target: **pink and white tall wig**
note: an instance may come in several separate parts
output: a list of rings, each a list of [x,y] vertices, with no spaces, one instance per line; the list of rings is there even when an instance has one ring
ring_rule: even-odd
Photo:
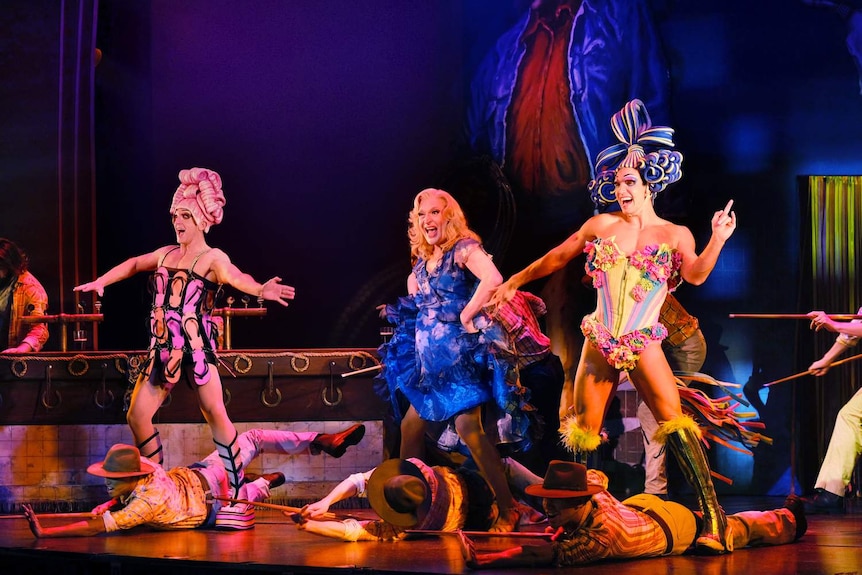
[[[218,173],[212,170],[197,167],[190,169],[184,169],[179,172],[179,179],[181,183],[174,194],[170,210],[170,214],[175,214],[178,209],[187,209],[191,213],[197,224],[204,224],[203,232],[208,232],[211,226],[220,223],[223,218],[223,207],[226,202],[222,189],[222,182]]]

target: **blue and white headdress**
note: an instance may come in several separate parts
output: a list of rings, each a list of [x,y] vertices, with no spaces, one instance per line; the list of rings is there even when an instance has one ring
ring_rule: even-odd
[[[590,182],[588,188],[592,200],[595,206],[613,204],[616,200],[614,185],[614,172],[620,167],[636,168],[642,175],[653,197],[682,176],[681,165],[683,158],[682,153],[669,149],[674,147],[673,137],[674,129],[664,126],[652,126],[650,117],[642,101],[637,98],[628,103],[611,118],[612,131],[620,143],[612,145],[598,154],[596,160],[596,178]]]

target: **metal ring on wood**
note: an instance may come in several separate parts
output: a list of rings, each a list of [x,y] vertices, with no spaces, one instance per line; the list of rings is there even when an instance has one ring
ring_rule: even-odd
[[[232,398],[232,395],[229,389],[225,387],[223,387],[223,397],[224,407],[228,406]]]
[[[27,373],[28,367],[27,362],[23,360],[14,360],[11,364],[10,368],[12,372],[16,377],[21,378]]]
[[[268,407],[275,407],[280,403],[282,398],[280,390],[274,386],[274,361],[270,360],[268,363],[268,376],[267,385],[261,393],[261,402]],[[273,403],[267,399],[267,394],[274,395],[276,399]]]
[[[49,364],[46,368],[46,382],[45,389],[41,395],[40,399],[43,406],[47,409],[53,409],[60,406],[62,403],[62,397],[59,390],[53,390],[53,392],[57,400],[55,404],[50,404],[49,399],[49,394],[52,390],[51,386],[51,374],[53,370],[53,365]]]
[[[343,394],[340,388],[335,383],[335,375],[334,370],[336,366],[336,360],[330,360],[329,367],[330,374],[328,387],[330,396],[327,398],[327,386],[322,389],[321,396],[324,404],[330,407],[333,407],[339,404],[342,400]]]
[[[89,364],[87,360],[81,355],[77,355],[70,359],[67,365],[67,371],[72,375],[77,377],[86,374],[89,369]],[[73,365],[79,362],[82,364],[82,368],[80,370],[76,369],[73,369]]]
[[[62,403],[62,397],[59,390],[53,390],[54,395],[57,400],[55,404],[50,404],[48,398],[48,394],[50,390],[44,390],[41,397],[41,402],[43,406],[47,409],[53,409],[59,407]]]
[[[333,390],[334,399],[330,399],[327,395],[328,388],[324,387],[321,393],[322,399],[325,405],[332,407],[336,406],[341,403],[343,397],[343,393],[340,387],[336,387],[332,388]]]
[[[309,368],[310,364],[310,359],[305,356],[292,356],[291,359],[291,365],[292,369],[296,372],[304,372]],[[297,359],[301,359],[305,362],[302,368],[299,368],[296,363]]]
[[[238,354],[235,358],[233,364],[234,368],[237,372],[241,374],[245,374],[249,372],[253,365],[251,358],[243,354]],[[244,368],[239,365],[241,360],[245,362]]]
[[[104,409],[111,405],[114,400],[114,393],[106,387],[107,363],[103,362],[101,365],[102,373],[100,389],[97,389],[94,395],[94,402],[99,408]],[[105,399],[103,402],[100,398],[100,393]]]
[[[101,389],[96,391],[94,397],[94,402],[98,408],[105,409],[113,403],[114,399],[114,395],[112,391],[108,389]],[[100,393],[106,398],[104,402],[100,400]]]
[[[282,399],[282,394],[278,388],[274,388],[271,392],[276,398],[273,402],[268,401],[267,396],[267,389],[264,389],[261,393],[261,402],[267,407],[271,408],[279,405]]]
[[[114,359],[114,364],[117,371],[121,374],[125,375],[126,373],[126,369],[121,363],[122,357],[118,357]],[[128,366],[128,362],[127,360],[127,364]]]

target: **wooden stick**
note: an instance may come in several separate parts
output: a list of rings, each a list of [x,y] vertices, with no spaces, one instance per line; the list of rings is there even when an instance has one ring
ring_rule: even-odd
[[[489,537],[504,537],[527,538],[542,538],[551,539],[555,533],[535,532],[497,532],[475,531],[454,531],[431,530],[409,529],[404,532],[410,535],[457,535],[460,533],[466,536],[474,538]]]
[[[809,369],[807,371],[798,373],[793,375],[789,376],[764,384],[763,388],[764,387],[768,387],[780,383],[794,379],[799,378],[812,373]],[[841,360],[833,362],[828,365],[829,368],[861,358],[862,358],[862,354],[858,354]]]
[[[343,373],[341,375],[342,378],[344,378],[362,374],[368,373],[382,369],[383,365],[375,365],[370,367],[349,372]]]
[[[806,314],[782,314],[738,313],[732,314],[727,317],[732,318],[763,319],[813,319]],[[837,320],[843,320],[862,319],[862,315],[854,314],[826,314],[830,319]]]
[[[89,512],[66,512],[62,513],[41,513],[37,514],[38,519],[46,517],[53,518],[92,518],[96,516]],[[0,519],[20,519],[23,514],[16,514],[14,515],[0,515]]]
[[[776,384],[781,383],[802,377],[811,374],[811,371],[805,371],[770,382],[763,385],[763,387],[768,387]]]
[[[262,502],[258,502],[241,499],[236,499],[232,498],[209,495],[207,499],[212,499],[226,502],[250,505],[257,507],[286,511],[292,513],[301,513],[302,509],[297,507],[288,506]],[[322,515],[327,519],[334,519],[338,517],[333,513],[329,512]]]

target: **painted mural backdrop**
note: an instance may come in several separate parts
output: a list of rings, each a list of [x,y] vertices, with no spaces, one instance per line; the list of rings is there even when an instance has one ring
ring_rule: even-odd
[[[860,94],[862,94],[862,5],[856,0],[841,1],[821,0],[801,0],[805,5],[827,9],[838,15],[845,25],[846,41],[846,47],[852,57],[859,76]]]
[[[472,75],[466,132],[472,152],[487,155],[501,168],[511,188],[517,215],[509,254],[497,254],[504,260],[503,268],[515,271],[564,239],[594,212],[585,188],[592,177],[596,154],[616,141],[610,129],[610,117],[628,101],[637,97],[644,101],[655,124],[668,125],[669,73],[656,27],[646,2],[639,0],[596,2],[576,0],[535,0],[518,17],[516,23],[498,37]],[[547,328],[557,352],[568,370],[574,367],[582,338],[577,327],[586,309],[594,303],[582,289],[583,263],[579,259],[547,281],[542,294],[549,308]]]

